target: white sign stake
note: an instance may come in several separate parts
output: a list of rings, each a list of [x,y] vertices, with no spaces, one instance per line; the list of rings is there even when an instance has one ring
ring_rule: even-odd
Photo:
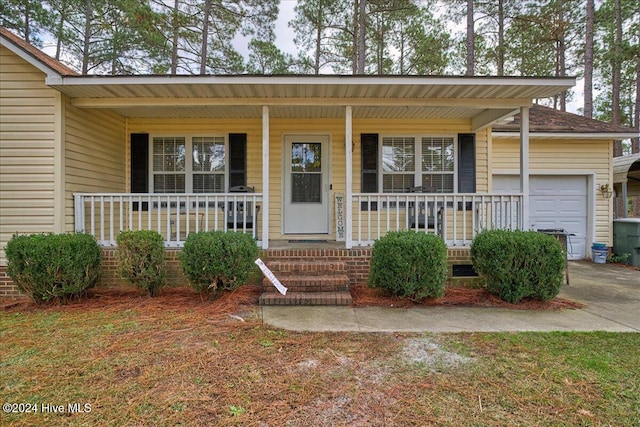
[[[275,276],[270,269],[266,266],[262,260],[258,258],[255,262],[267,278],[276,288],[282,295],[286,295],[288,289],[284,286],[281,283]]]

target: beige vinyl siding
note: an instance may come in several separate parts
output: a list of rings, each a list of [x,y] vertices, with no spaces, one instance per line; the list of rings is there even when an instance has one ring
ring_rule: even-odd
[[[490,128],[476,132],[476,143],[475,147],[476,153],[476,192],[488,192],[490,177],[490,170],[489,161],[491,153],[489,144],[490,136]]]
[[[6,265],[4,247],[14,233],[26,234],[55,231],[54,220],[55,143],[59,96],[55,90],[47,88],[44,84],[45,75],[34,67],[5,48],[0,46],[0,245],[0,265]]]
[[[126,126],[125,119],[114,113],[97,109],[80,109],[72,106],[67,98],[65,105],[65,144],[64,148],[65,160],[64,164],[65,172],[65,227],[67,231],[73,231],[74,222],[73,193],[80,192],[102,193],[107,192],[126,192],[126,186]]]
[[[284,168],[283,161],[285,155],[283,142],[286,135],[328,135],[331,146],[330,150],[332,195],[330,202],[330,238],[335,236],[335,204],[334,197],[336,193],[345,193],[346,187],[345,138],[345,118],[317,119],[284,119],[272,117],[269,122],[270,190],[269,239],[279,239],[293,237],[282,233],[282,191]],[[247,185],[256,187],[256,192],[262,192],[262,118],[250,119],[173,119],[129,118],[127,125],[127,133],[148,133],[152,135],[201,135],[239,133],[247,133]],[[470,133],[470,120],[425,120],[369,119],[365,120],[353,119],[353,140],[348,143],[353,149],[353,190],[359,193],[360,185],[360,133],[399,134],[447,134]],[[476,135],[477,180],[477,191],[486,191],[488,180],[488,163],[487,131],[482,131]]]
[[[582,172],[586,174],[595,174],[595,181],[596,187],[606,183],[612,183],[612,142],[605,140],[574,140],[562,139],[546,140],[537,138],[530,141],[530,174],[556,172],[560,175]],[[512,173],[519,174],[519,141],[515,139],[505,139],[499,138],[492,141],[491,147],[493,155],[491,159],[492,173]],[[596,203],[595,222],[595,241],[612,244],[612,199],[604,199],[597,190],[595,196]]]

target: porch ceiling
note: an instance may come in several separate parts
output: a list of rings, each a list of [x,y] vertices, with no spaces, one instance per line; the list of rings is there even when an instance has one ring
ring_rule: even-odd
[[[474,118],[491,110],[497,110],[498,115],[509,114],[524,106],[530,106],[533,99],[552,96],[574,86],[574,78],[463,77],[393,76],[246,76],[68,76],[47,78],[47,84],[70,97],[74,105],[81,108],[103,108],[110,109],[125,117],[149,117],[172,118],[196,117],[203,118],[258,118],[262,116],[262,105],[270,105],[270,116],[288,118],[344,118],[344,106],[352,105],[354,118]]]
[[[107,107],[123,117],[154,118],[223,118],[227,119],[240,118],[262,118],[262,108],[258,106],[167,106],[160,107],[147,106],[137,107]],[[353,118],[426,118],[442,118],[463,119],[473,117],[480,112],[478,108],[464,107],[412,107],[391,106],[387,107],[353,107]],[[321,106],[317,107],[311,106],[295,106],[288,107],[280,106],[270,107],[270,117],[275,118],[345,118],[345,110],[343,106]],[[505,111],[505,114],[512,113],[519,111],[514,107]]]

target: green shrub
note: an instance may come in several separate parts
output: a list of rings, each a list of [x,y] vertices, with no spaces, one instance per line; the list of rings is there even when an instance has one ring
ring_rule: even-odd
[[[214,231],[190,233],[185,242],[183,250],[179,254],[183,271],[190,283],[197,291],[215,294],[225,289],[232,290],[244,284],[251,274],[257,267],[254,262],[258,258],[259,250],[251,235],[242,233]]]
[[[97,282],[100,274],[101,250],[94,237],[86,234],[36,234],[34,235],[14,235],[7,245],[5,251],[8,262],[7,269],[8,274],[19,289],[37,303],[55,300],[64,302],[82,295]]]
[[[370,287],[386,289],[394,295],[405,296],[415,300],[419,300],[426,297],[439,297],[443,295],[446,283],[447,264],[446,259],[446,246],[441,238],[434,235],[412,231],[400,231],[389,233],[375,242],[372,251],[368,283]]]
[[[485,288],[491,293],[508,302],[516,304],[524,298],[531,298],[544,301],[554,298],[558,294],[563,281],[563,274],[565,266],[565,256],[562,246],[554,237],[533,231],[521,231],[491,230],[482,232],[476,236],[471,245],[471,255],[474,268],[483,279]]]
[[[164,267],[165,255],[164,244],[162,236],[155,231],[147,230],[139,230],[135,231],[123,231],[117,236],[116,240],[118,248],[118,271],[121,276],[153,297],[158,295],[161,287],[164,283],[165,277]]]

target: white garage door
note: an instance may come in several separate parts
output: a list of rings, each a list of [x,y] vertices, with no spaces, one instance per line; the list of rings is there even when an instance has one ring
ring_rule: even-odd
[[[588,210],[587,199],[587,176],[542,176],[530,176],[530,224],[532,229],[563,229],[572,234],[568,239],[568,254],[570,259],[583,259],[586,255],[587,217]],[[493,192],[519,191],[519,177],[512,175],[493,175]]]

